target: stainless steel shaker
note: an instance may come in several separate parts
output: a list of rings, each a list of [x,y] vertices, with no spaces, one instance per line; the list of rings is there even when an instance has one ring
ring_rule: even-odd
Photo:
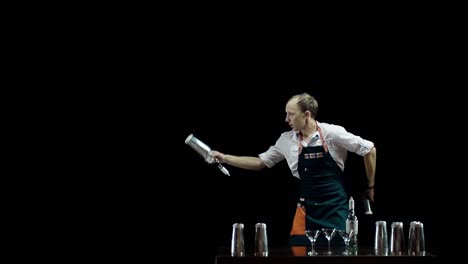
[[[388,239],[387,232],[386,221],[376,221],[375,224],[375,231],[374,246],[374,250],[376,255],[388,255]]]
[[[211,163],[215,160],[213,158],[210,154],[211,148],[203,142],[201,141],[192,134],[190,134],[185,140],[185,144],[186,144],[196,151],[199,155],[203,157],[203,158],[206,162]]]
[[[401,255],[403,254],[405,250],[403,224],[402,222],[393,222],[391,225],[390,246],[390,254],[393,255]]]
[[[268,256],[268,242],[266,224],[264,223],[257,223],[255,226],[255,256],[260,256],[264,257]]]
[[[410,224],[408,243],[408,254],[411,255],[425,255],[425,239],[424,234],[423,223],[422,223],[418,221],[412,221]]]
[[[211,148],[203,142],[191,134],[185,139],[185,144],[186,144],[196,151],[200,156],[202,156],[205,161],[210,164],[215,163],[216,163],[218,167],[225,175],[230,176],[230,174],[228,170],[219,162],[219,160],[213,158],[211,154]]]
[[[373,213],[371,209],[370,201],[369,198],[366,197],[362,199],[363,206],[364,210],[364,214],[367,215],[372,215]]]
[[[240,223],[234,223],[233,226],[232,230],[231,251],[231,256],[237,256],[235,257],[245,256],[244,234],[244,224]]]

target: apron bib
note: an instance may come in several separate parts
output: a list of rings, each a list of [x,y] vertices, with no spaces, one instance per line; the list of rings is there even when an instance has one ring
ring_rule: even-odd
[[[343,173],[330,154],[319,127],[317,127],[323,142],[323,146],[306,147],[300,148],[298,167],[298,171],[301,178],[300,187],[300,198],[294,219],[290,235],[290,245],[310,245],[310,242],[305,235],[305,229],[313,229],[332,228],[344,230],[346,226],[346,219],[348,212],[348,206],[347,195],[344,184]],[[317,241],[324,239],[323,233]]]

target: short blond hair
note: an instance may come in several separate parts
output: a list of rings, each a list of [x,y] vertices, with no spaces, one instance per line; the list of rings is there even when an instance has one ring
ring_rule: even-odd
[[[318,110],[318,103],[316,99],[314,97],[307,93],[303,93],[292,96],[289,101],[294,100],[295,100],[299,108],[302,112],[309,111],[311,112],[313,118],[315,118],[317,114]]]

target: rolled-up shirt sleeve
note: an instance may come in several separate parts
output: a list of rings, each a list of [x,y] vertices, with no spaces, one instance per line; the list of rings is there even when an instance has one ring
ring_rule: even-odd
[[[363,156],[369,153],[372,148],[373,146],[374,148],[374,143],[368,140],[367,140],[360,138],[359,139],[360,141],[357,148],[355,152],[356,153],[359,155]]]
[[[338,145],[348,150],[348,151],[353,152],[359,155],[363,156],[370,152],[373,146],[374,148],[374,143],[368,140],[366,140],[347,131],[342,127],[338,126],[334,126],[335,133],[333,133],[333,142]]]
[[[269,168],[273,167],[276,164],[285,159],[285,157],[281,150],[281,138],[278,140],[274,146],[270,146],[270,148],[265,152],[258,155],[260,159],[264,162],[265,165]]]

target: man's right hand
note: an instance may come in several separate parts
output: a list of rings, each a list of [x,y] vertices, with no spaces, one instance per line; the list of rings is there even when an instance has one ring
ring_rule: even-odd
[[[216,160],[220,163],[224,163],[224,154],[218,151],[212,150],[211,152],[210,150],[210,155],[215,159],[210,163],[214,163]]]

